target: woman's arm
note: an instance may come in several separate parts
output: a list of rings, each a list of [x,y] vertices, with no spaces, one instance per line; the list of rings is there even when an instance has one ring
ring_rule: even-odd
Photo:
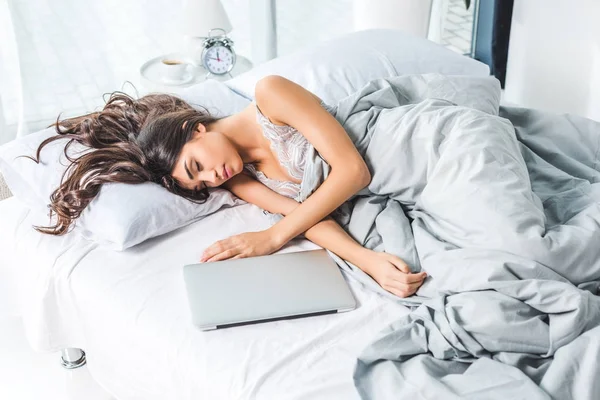
[[[370,252],[357,242],[334,220],[328,216],[304,232],[306,238],[318,245],[333,252],[340,257],[363,269],[365,264],[363,260]],[[274,191],[251,177],[241,173],[232,178],[222,186],[227,189],[243,200],[256,205],[261,208],[270,212],[288,215],[299,206],[298,202]]]
[[[320,221],[305,232],[305,237],[324,248],[329,250],[358,267],[373,278],[382,288],[402,298],[407,297],[415,293],[422,284],[426,276],[425,272],[413,274],[407,264],[397,256],[383,252],[377,252],[363,247],[358,243],[328,215],[324,220]],[[266,186],[250,177],[243,174],[238,174],[223,185],[237,196],[268,211],[287,215],[294,211],[300,205],[295,200],[278,194]]]
[[[371,178],[370,173],[366,164],[343,128],[336,119],[323,109],[312,93],[295,83],[281,76],[271,75],[261,79],[256,85],[255,94],[256,101],[265,116],[293,127],[303,134],[330,166],[331,171],[328,177],[312,195],[272,227],[271,231],[278,246],[282,246],[290,240],[316,224],[368,184]]]

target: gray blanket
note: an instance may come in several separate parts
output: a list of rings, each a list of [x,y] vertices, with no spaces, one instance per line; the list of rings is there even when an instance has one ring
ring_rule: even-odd
[[[360,243],[369,248],[395,254],[407,262],[414,271],[425,270],[430,275],[416,294],[404,300],[386,291],[359,268],[329,252],[345,272],[382,295],[412,307],[411,313],[400,318],[377,336],[359,355],[354,371],[354,384],[363,399],[600,399],[600,172],[600,123],[569,115],[554,115],[526,109],[499,107],[500,87],[494,78],[447,77],[431,75],[378,78],[337,104],[333,112],[369,166],[372,176],[371,183],[337,210],[332,216]],[[299,201],[305,200],[326,178],[331,168],[312,148],[306,164]]]

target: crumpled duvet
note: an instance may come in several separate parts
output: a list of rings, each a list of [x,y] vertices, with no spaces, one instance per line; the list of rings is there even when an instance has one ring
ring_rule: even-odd
[[[333,113],[367,163],[372,175],[371,183],[332,213],[335,218],[362,246],[398,255],[416,271],[425,270],[429,276],[416,294],[404,300],[386,291],[358,267],[330,252],[338,264],[364,284],[384,296],[413,307],[411,313],[400,317],[374,338],[358,357],[354,370],[355,387],[363,399],[391,399],[600,399],[600,205],[600,124],[584,118],[499,106],[500,88],[497,79],[429,74],[380,78],[336,103]],[[313,147],[308,154],[299,201],[307,199],[327,177],[331,168]]]

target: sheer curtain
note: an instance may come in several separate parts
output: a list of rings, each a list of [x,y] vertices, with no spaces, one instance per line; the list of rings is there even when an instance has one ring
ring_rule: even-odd
[[[159,0],[150,2],[119,0],[88,1],[64,0],[3,0],[2,5],[2,142],[41,129],[56,119],[59,113],[66,117],[90,112],[103,104],[102,94],[123,88],[124,81],[137,82],[137,69],[144,60],[172,47],[175,23],[170,22],[177,10],[177,4]]]
[[[93,112],[104,104],[103,94],[119,90],[134,95],[145,92],[139,76],[139,68],[147,60],[169,52],[185,51],[187,45],[180,23],[184,0],[0,0],[0,145],[20,136],[32,133],[49,125],[61,114],[61,118]],[[277,26],[277,55],[284,55],[321,41],[353,31],[352,0],[280,0],[275,2]],[[251,21],[249,17],[253,0],[221,0],[233,26],[229,36],[234,40],[236,52],[252,60]]]
[[[119,90],[133,95],[144,90],[139,77],[139,68],[147,60],[169,52],[185,51],[186,45],[180,22],[183,1],[163,0],[0,0],[0,144],[41,129],[54,121],[61,112],[61,117],[80,115],[93,111],[104,104],[103,94]],[[223,2],[228,12],[233,11],[231,18],[235,30],[229,35],[234,39],[237,51],[243,54],[249,53],[249,42],[246,30],[248,25],[243,21],[245,0]]]
[[[10,140],[18,135],[19,122],[23,119],[22,111],[23,107],[21,81],[18,52],[16,46],[16,41],[14,35],[14,24],[9,9],[9,3],[5,0],[0,0],[0,145]]]

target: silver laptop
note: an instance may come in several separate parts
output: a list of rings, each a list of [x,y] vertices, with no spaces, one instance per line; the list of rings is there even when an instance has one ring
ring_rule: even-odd
[[[356,308],[356,302],[338,266],[324,249],[314,250],[185,265],[183,272],[193,323],[202,330],[210,330],[249,324],[351,311]]]

